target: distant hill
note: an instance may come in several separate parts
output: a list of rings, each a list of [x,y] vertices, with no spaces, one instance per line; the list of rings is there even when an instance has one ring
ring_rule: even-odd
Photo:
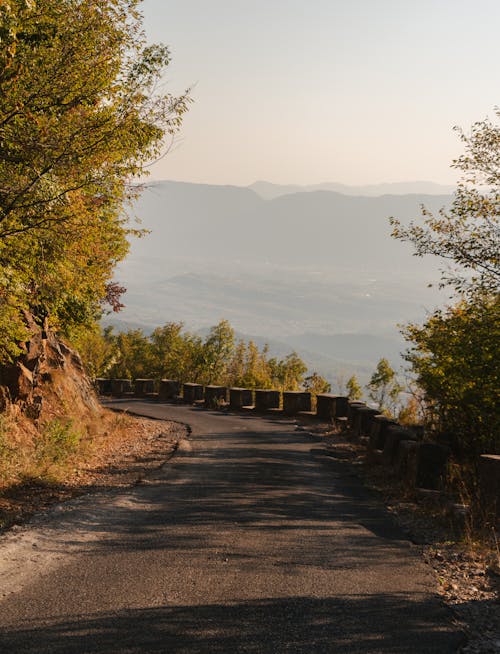
[[[331,379],[337,369],[367,371],[383,355],[398,363],[402,342],[396,324],[420,319],[441,300],[438,291],[426,286],[437,279],[437,261],[413,257],[411,247],[391,239],[388,216],[396,216],[404,222],[419,217],[421,203],[434,212],[451,201],[449,195],[384,195],[377,197],[352,196],[325,190],[296,192],[265,200],[250,188],[167,182],[150,184],[132,209],[150,234],[132,241],[130,255],[117,269],[117,280],[127,288],[125,311],[106,320],[122,326],[131,325],[150,329],[169,321],[185,321],[187,329],[201,329],[226,317],[240,333],[254,334],[257,339],[282,343],[284,348],[307,353],[308,361],[318,369],[322,363]]]
[[[239,265],[307,267],[324,266],[341,273],[342,269],[349,269],[355,274],[391,274],[397,269],[399,275],[425,273],[430,267],[410,256],[411,248],[391,239],[388,216],[396,216],[405,221],[419,216],[421,203],[436,211],[449,202],[450,196],[422,195],[386,195],[378,197],[356,197],[328,191],[315,191],[285,195],[266,202],[250,189],[171,182],[159,182],[145,189],[135,208],[135,213],[143,220],[143,226],[153,231],[152,235],[133,243],[133,256],[157,257],[166,262],[179,257],[198,263],[213,261],[233,266],[235,274]]]
[[[284,195],[302,192],[311,192],[320,190],[329,191],[355,196],[378,196],[390,194],[403,195],[407,194],[430,195],[450,195],[455,191],[455,186],[437,184],[433,182],[425,181],[405,182],[387,183],[357,186],[353,186],[336,183],[326,183],[311,185],[281,185],[263,181],[258,181],[251,184],[248,188],[254,191],[262,198],[268,200]]]

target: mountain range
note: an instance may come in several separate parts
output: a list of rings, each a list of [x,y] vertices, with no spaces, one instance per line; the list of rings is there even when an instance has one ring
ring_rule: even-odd
[[[283,185],[275,184],[264,181],[256,181],[248,187],[253,190],[264,199],[273,199],[282,195],[301,192],[311,192],[321,190],[341,193],[346,195],[375,197],[388,194],[393,195],[415,194],[422,195],[448,195],[454,192],[455,187],[448,185],[437,184],[429,181],[402,182],[365,185],[348,185],[337,183],[325,183],[310,185]]]
[[[184,320],[188,329],[203,329],[226,317],[238,331],[263,341],[275,342],[275,348],[295,349],[331,380],[341,370],[366,375],[382,355],[399,365],[399,354],[404,346],[396,324],[423,319],[426,311],[443,301],[442,294],[427,285],[438,278],[437,261],[415,258],[409,245],[391,239],[388,216],[396,216],[404,222],[419,217],[422,203],[433,212],[449,203],[450,195],[415,194],[349,195],[329,190],[292,191],[265,200],[258,182],[251,187],[219,186],[166,181],[147,186],[131,211],[150,234],[132,242],[130,256],[118,267],[117,280],[129,289],[124,299],[127,307],[114,323],[121,327],[140,326],[147,330],[170,321]]]

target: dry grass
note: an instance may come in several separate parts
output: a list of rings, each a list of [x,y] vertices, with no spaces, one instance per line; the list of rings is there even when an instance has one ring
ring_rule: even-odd
[[[78,420],[59,415],[43,419],[38,425],[19,415],[0,415],[0,529],[21,522],[36,511],[43,509],[51,504],[91,490],[119,487],[136,483],[147,471],[159,466],[172,454],[179,439],[185,435],[185,430],[178,424],[134,417],[105,410],[94,413],[81,414]]]

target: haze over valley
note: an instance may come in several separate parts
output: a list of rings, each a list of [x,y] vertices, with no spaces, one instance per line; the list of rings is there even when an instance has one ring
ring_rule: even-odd
[[[401,365],[399,354],[405,346],[396,324],[424,318],[425,312],[443,301],[443,295],[426,285],[438,279],[435,261],[413,257],[409,246],[390,238],[389,215],[406,221],[419,216],[421,203],[434,212],[450,201],[450,196],[417,193],[370,196],[375,187],[355,187],[356,195],[306,187],[303,191],[260,182],[249,187],[221,186],[166,181],[148,184],[131,212],[150,233],[132,241],[130,254],[117,271],[116,279],[128,289],[125,298],[126,310],[105,320],[120,328],[139,327],[147,331],[168,321],[184,321],[188,329],[203,330],[226,317],[238,333],[261,344],[267,342],[278,355],[296,349],[310,366],[333,381],[354,371],[365,380],[380,357],[385,356],[396,366]],[[442,190],[438,185],[422,184],[381,185],[380,190],[388,188]]]

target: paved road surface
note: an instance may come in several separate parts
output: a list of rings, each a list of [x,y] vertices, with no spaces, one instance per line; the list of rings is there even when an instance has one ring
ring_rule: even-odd
[[[61,654],[84,653],[270,653],[443,653],[456,651],[461,636],[434,594],[435,581],[415,550],[404,540],[385,512],[343,465],[330,460],[316,443],[295,428],[293,421],[207,412],[188,407],[133,402],[129,405],[143,414],[174,419],[192,426],[190,442],[149,481],[126,491],[98,494],[69,502],[25,528],[16,530],[0,543],[1,601],[0,606],[0,651]]]

